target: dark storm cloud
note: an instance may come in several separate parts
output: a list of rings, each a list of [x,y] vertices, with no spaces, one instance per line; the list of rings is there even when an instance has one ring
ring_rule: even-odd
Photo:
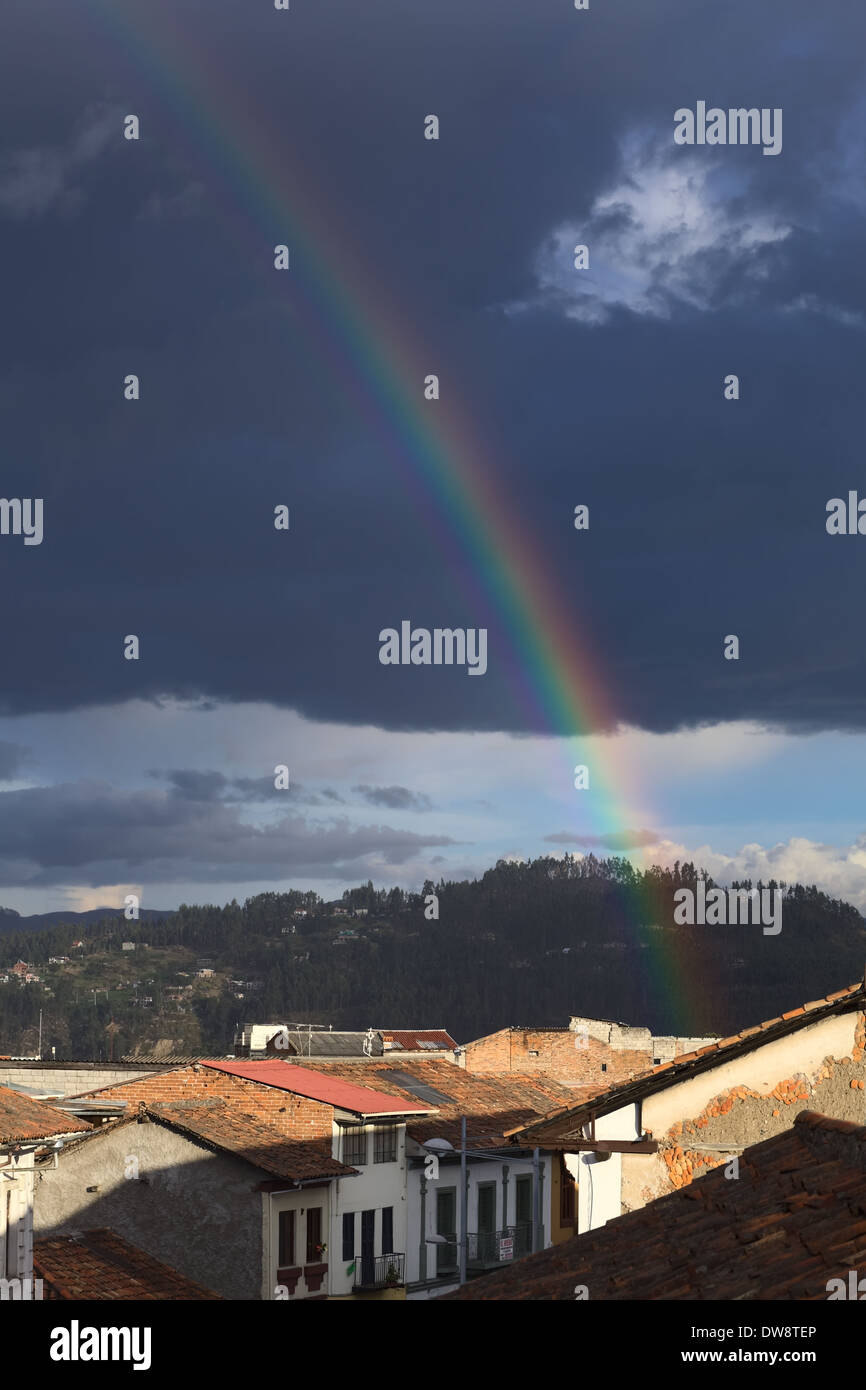
[[[122,791],[102,782],[81,782],[0,794],[0,886],[92,885],[130,881],[155,882],[194,881],[217,883],[312,876],[355,879],[369,870],[371,857],[385,869],[402,865],[429,847],[455,844],[447,835],[420,835],[382,825],[357,826],[340,817],[316,823],[290,813],[262,827],[241,820],[237,809],[199,796],[187,799],[161,791]]]
[[[93,12],[58,5],[47,44],[42,9],[20,7],[3,40],[6,64],[0,98],[0,243],[8,275],[0,394],[5,416],[3,495],[45,498],[43,545],[0,536],[0,625],[6,650],[2,710],[60,709],[139,696],[275,701],[311,716],[408,729],[544,729],[547,715],[527,691],[514,641],[476,566],[474,535],[492,520],[483,514],[464,533],[425,491],[427,463],[341,356],[346,336],[314,306],[356,280],[349,249],[442,377],[443,401],[416,405],[431,416],[458,401],[487,445],[480,458],[574,617],[574,652],[556,651],[607,688],[606,717],[658,730],[742,717],[805,729],[866,725],[860,606],[866,540],[825,535],[825,501],[860,485],[863,315],[862,73],[866,14],[843,0],[793,0],[781,10],[733,0],[719,14],[684,0],[631,1],[578,14],[561,0],[441,0],[432,12],[396,0],[295,7],[289,15],[213,0],[204,19],[186,0],[149,0],[149,26],[172,14],[213,74],[213,110],[198,114]],[[673,150],[673,111],[696,100],[784,108],[784,152]],[[459,668],[381,667],[377,633],[408,618],[417,626],[489,627],[488,673],[474,680]],[[255,202],[210,120],[231,120],[235,96],[278,149],[276,202]],[[348,249],[326,264],[324,296],[279,206],[303,207],[289,173],[299,165],[329,234]],[[670,171],[684,175],[702,152],[713,182],[694,187],[689,238],[652,227],[652,211]],[[544,253],[588,227],[603,322],[576,319],[572,273]],[[207,805],[244,792],[198,778],[177,791]],[[142,142],[127,144],[104,114],[126,109],[142,116]],[[288,277],[271,270],[272,246],[286,236],[296,254]],[[627,158],[631,131],[650,141],[638,166]],[[141,375],[141,401],[121,399],[126,373]],[[441,116],[439,143],[421,138],[427,112]],[[722,400],[723,376],[740,375],[741,400]],[[740,662],[722,660],[724,636],[740,636]],[[590,506],[590,531],[572,530],[576,503]],[[273,507],[291,507],[291,530],[273,530]],[[359,335],[364,359],[382,333],[368,324]],[[124,661],[122,641],[138,634],[142,659]],[[134,25],[137,2],[117,0],[117,17]],[[259,141],[241,153],[254,181]]]
[[[408,789],[400,786],[378,787],[361,784],[351,789],[356,793],[361,795],[369,804],[394,809],[427,810],[431,808],[430,798],[423,794],[415,793]]]
[[[343,804],[343,799],[332,787],[316,791],[309,789],[299,782],[291,780],[287,788],[276,788],[274,776],[257,778],[243,777],[229,778],[217,771],[183,770],[172,770],[164,772],[154,771],[150,775],[167,781],[176,797],[182,800],[235,803],[264,803],[278,798],[310,806]]]

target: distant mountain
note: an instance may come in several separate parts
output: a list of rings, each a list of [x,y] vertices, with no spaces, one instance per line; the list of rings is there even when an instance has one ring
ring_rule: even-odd
[[[124,918],[123,908],[103,907],[79,912],[64,910],[40,914],[22,915],[13,909],[0,907],[0,936],[15,932],[23,932],[38,931],[66,924],[78,924],[87,925],[110,919]],[[174,914],[174,910],[139,909],[139,921],[148,921],[168,919]]]

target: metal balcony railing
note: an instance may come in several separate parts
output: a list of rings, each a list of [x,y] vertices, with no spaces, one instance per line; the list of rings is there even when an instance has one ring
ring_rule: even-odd
[[[405,1255],[401,1253],[389,1253],[378,1256],[361,1256],[356,1258],[356,1268],[353,1287],[354,1291],[370,1291],[402,1286],[405,1282]]]
[[[487,1269],[509,1263],[532,1252],[532,1226],[530,1222],[506,1227],[492,1232],[468,1232],[467,1237],[467,1268],[476,1270],[482,1268]]]

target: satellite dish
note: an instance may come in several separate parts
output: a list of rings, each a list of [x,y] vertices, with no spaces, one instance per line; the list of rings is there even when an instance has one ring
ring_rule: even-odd
[[[426,1149],[432,1149],[442,1151],[453,1150],[453,1145],[447,1139],[435,1137],[425,1142],[422,1146]]]

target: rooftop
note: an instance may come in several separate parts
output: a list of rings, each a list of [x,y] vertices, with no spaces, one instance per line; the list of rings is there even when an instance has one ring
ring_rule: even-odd
[[[420,1097],[436,1107],[436,1113],[407,1118],[407,1133],[420,1144],[432,1137],[447,1138],[454,1145],[460,1142],[460,1117],[467,1116],[470,1141],[474,1147],[498,1147],[505,1144],[504,1134],[508,1129],[549,1112],[552,1105],[594,1093],[594,1088],[574,1088],[544,1074],[509,1073],[501,1077],[491,1074],[478,1075],[465,1071],[446,1058],[429,1058],[403,1054],[387,1054],[382,1058],[361,1063],[341,1062],[311,1062],[309,1070],[350,1083],[362,1080],[375,1086],[377,1091],[401,1098]]]
[[[191,1280],[134,1246],[108,1228],[97,1228],[74,1236],[62,1235],[35,1239],[32,1262],[36,1277],[43,1279],[57,1298],[64,1300],[220,1300],[221,1296]]]
[[[128,1102],[128,1111],[122,1118],[96,1128],[66,1146],[64,1152],[70,1152],[82,1144],[92,1145],[121,1127],[135,1123],[142,1118],[167,1127],[206,1147],[243,1160],[273,1177],[292,1182],[325,1181],[335,1177],[354,1175],[357,1170],[332,1158],[330,1141],[321,1139],[293,1140],[285,1138],[265,1117],[244,1113],[241,1106],[223,1098],[201,1095],[197,1098],[149,1102],[144,1100]],[[249,1101],[239,1096],[238,1100],[249,1111]]]
[[[279,1059],[255,1061],[206,1061],[202,1065],[242,1079],[273,1087],[365,1116],[416,1114],[430,1114],[430,1106],[420,1104],[417,1099],[407,1100],[400,1090],[378,1091],[366,1085],[346,1083],[341,1072],[339,1077]],[[358,1080],[363,1083],[371,1079],[368,1066],[361,1064]],[[401,1103],[394,1105],[394,1097]]]
[[[826,1017],[856,1008],[866,1008],[866,986],[862,981],[827,996],[810,1002],[723,1039],[639,1073],[630,1079],[552,1111],[542,1120],[514,1128],[509,1134],[515,1141],[540,1144],[562,1138],[579,1126],[589,1114],[604,1115],[668,1087],[688,1077],[710,1070],[769,1042],[808,1027]]]
[[[90,1127],[87,1121],[72,1118],[59,1109],[4,1086],[0,1086],[0,1144],[23,1142],[77,1132]]]
[[[460,1300],[518,1300],[575,1301],[577,1286],[585,1286],[589,1300],[827,1300],[829,1280],[842,1279],[847,1290],[849,1272],[866,1266],[866,1128],[806,1111],[799,1113],[792,1129],[746,1149],[739,1158],[739,1180],[726,1179],[724,1165],[695,1180],[691,1185],[588,1232],[475,1281],[447,1297]]]

